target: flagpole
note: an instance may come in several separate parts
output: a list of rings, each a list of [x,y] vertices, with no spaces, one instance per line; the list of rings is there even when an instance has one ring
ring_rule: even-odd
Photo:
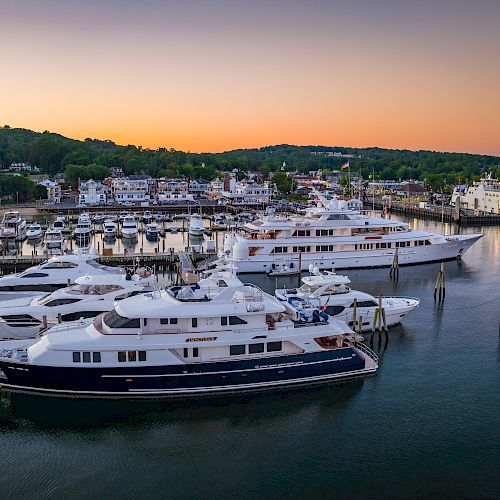
[[[349,197],[351,197],[351,188],[352,190],[351,181],[351,175],[350,166],[350,162],[348,159],[348,171],[349,189]]]

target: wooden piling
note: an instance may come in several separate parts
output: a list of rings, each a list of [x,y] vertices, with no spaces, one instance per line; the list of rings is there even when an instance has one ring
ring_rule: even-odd
[[[439,271],[437,277],[434,292],[434,300],[439,302],[443,302],[445,298],[445,289],[446,291],[445,282],[445,274],[444,263],[441,263]]]
[[[398,249],[397,247],[393,256],[393,260],[391,266],[390,273],[390,277],[395,281],[397,281],[399,277],[399,264]]]

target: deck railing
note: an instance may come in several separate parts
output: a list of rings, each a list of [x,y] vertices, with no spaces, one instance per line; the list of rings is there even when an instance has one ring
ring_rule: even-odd
[[[378,364],[378,355],[362,342],[356,342],[355,347],[370,357],[374,362]]]

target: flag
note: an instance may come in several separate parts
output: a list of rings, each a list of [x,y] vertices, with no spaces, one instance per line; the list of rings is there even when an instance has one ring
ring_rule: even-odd
[[[345,169],[349,167],[349,162],[347,162],[340,167],[341,170]]]

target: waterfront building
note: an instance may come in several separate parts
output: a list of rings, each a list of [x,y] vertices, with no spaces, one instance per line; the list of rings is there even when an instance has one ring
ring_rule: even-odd
[[[47,190],[47,198],[50,203],[54,204],[58,204],[61,202],[62,194],[61,185],[58,183],[49,179],[46,179],[38,183],[44,186]]]
[[[181,201],[191,201],[195,198],[193,196],[189,191],[189,185],[187,181],[180,179],[169,179],[161,178],[157,180],[156,190],[158,202]]]
[[[274,185],[266,181],[262,184],[244,181],[238,182],[234,179],[234,183],[230,183],[230,191],[223,190],[222,197],[226,199],[228,204],[235,206],[266,205],[270,203],[275,193]]]
[[[148,180],[144,178],[138,178],[134,177],[122,178],[113,178],[111,182],[111,190],[114,200],[118,203],[122,203],[129,202],[133,203],[149,201],[150,197],[149,190],[150,189]]]
[[[32,165],[28,162],[15,162],[10,164],[8,171],[13,172],[30,172],[35,173],[40,172],[40,169],[36,166]]]
[[[79,203],[87,205],[97,205],[102,204],[106,202],[106,191],[105,186],[101,183],[91,179],[87,181],[80,182],[79,191]]]
[[[201,178],[190,181],[188,187],[188,191],[195,197],[201,197],[205,195],[210,186],[210,182],[204,179]]]
[[[451,200],[452,205],[459,208],[466,208],[474,211],[500,215],[500,181],[489,176],[478,181],[474,182],[472,186],[458,186],[454,189]]]

